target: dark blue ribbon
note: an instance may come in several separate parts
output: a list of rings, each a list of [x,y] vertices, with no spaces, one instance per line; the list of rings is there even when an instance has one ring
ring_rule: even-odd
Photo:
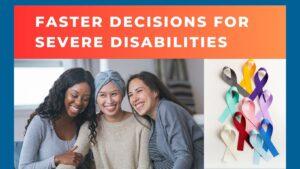
[[[273,133],[273,127],[271,123],[268,119],[263,119],[260,125],[258,130],[259,130],[260,135],[264,142],[263,145],[264,150],[266,151],[270,150],[270,151],[273,156],[274,157],[280,154],[278,152],[277,150],[271,141],[272,131]],[[265,131],[263,127],[265,124],[267,127],[267,131]]]

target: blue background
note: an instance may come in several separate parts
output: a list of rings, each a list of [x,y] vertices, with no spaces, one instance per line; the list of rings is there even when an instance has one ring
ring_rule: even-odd
[[[167,0],[163,1],[159,0],[105,0],[101,1],[91,0],[73,0],[69,1],[65,0],[45,0],[41,1],[35,0],[19,0],[11,1],[1,0],[0,9],[1,14],[0,21],[0,74],[1,72],[0,81],[0,161],[0,169],[13,169],[13,122],[14,113],[13,98],[13,69],[14,65],[13,58],[13,6],[18,5],[91,5],[95,4],[100,5],[145,5],[152,4],[162,5],[166,4],[179,5],[287,5],[287,88],[287,158],[287,169],[298,168],[297,161],[299,157],[298,153],[299,149],[299,143],[297,135],[299,134],[298,130],[299,116],[300,112],[296,105],[300,101],[296,98],[299,93],[297,77],[298,79],[300,77],[297,69],[298,63],[297,54],[299,35],[298,30],[300,30],[297,24],[300,20],[297,16],[299,16],[299,10],[297,10],[297,4],[293,4],[291,1],[275,0],[203,0]]]

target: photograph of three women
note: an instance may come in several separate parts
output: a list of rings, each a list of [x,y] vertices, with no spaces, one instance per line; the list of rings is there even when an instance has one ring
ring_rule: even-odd
[[[203,60],[199,59],[137,59],[72,59],[24,60],[16,59],[14,68],[14,168],[19,169],[107,169],[204,169],[204,129],[203,98]]]

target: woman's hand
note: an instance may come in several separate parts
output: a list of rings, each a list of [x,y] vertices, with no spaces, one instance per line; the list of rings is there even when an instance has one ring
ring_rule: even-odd
[[[74,152],[77,148],[79,146],[76,146],[74,147],[70,150],[63,154],[55,156],[54,158],[55,164],[56,166],[60,164],[61,164],[69,165],[78,166],[83,158],[82,154],[75,152]]]

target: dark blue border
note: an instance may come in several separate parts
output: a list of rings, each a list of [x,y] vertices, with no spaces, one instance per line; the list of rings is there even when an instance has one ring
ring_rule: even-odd
[[[287,89],[286,87],[287,95],[287,101],[286,99],[287,107],[287,130],[286,128],[287,134],[287,168],[290,169],[299,167],[299,154],[298,156],[300,150],[299,145],[299,139],[298,141],[299,136],[297,135],[299,132],[298,128],[300,115],[299,106],[299,90],[296,88],[299,88],[299,80],[296,79],[299,77],[299,71],[296,70],[299,68],[299,48],[298,44],[299,36],[299,23],[295,22],[297,20],[297,15],[299,12],[298,5],[290,0],[287,4],[287,41],[286,45],[287,53]]]
[[[1,133],[0,144],[0,152],[1,150],[0,158],[1,162],[0,163],[0,169],[4,168],[11,169],[13,168],[13,132],[14,134],[13,127],[13,119],[14,115],[13,114],[14,110],[13,103],[13,12],[12,8],[13,4],[10,2],[5,1],[1,1],[0,7],[1,15],[0,25],[3,25],[0,32],[0,74],[1,72],[0,79],[0,94],[1,92],[0,101],[0,129]]]
[[[299,141],[296,137],[299,133],[298,128],[300,111],[296,106],[299,101],[298,97],[299,93],[299,83],[295,80],[300,77],[296,66],[299,67],[296,59],[298,56],[299,28],[295,23],[300,21],[297,17],[299,13],[297,6],[290,1],[289,2],[282,0],[201,0],[120,0],[104,0],[100,1],[94,0],[73,0],[69,1],[65,0],[45,0],[41,1],[35,0],[17,0],[13,1],[1,0],[0,9],[1,14],[0,23],[0,106],[0,166],[1,169],[13,169],[13,122],[14,113],[13,102],[13,42],[13,6],[16,5],[169,5],[249,5],[287,5],[287,168],[295,168],[299,167],[297,161],[299,157]]]

